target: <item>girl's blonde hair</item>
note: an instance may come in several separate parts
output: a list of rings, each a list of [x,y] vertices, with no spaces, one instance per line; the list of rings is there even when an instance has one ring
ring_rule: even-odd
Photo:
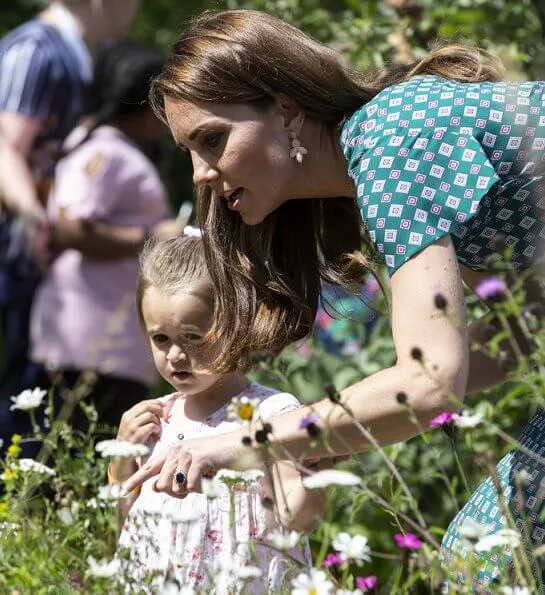
[[[171,295],[183,289],[187,289],[192,286],[212,283],[206,264],[202,239],[198,237],[185,235],[179,235],[171,238],[160,240],[149,240],[144,246],[140,255],[140,270],[137,283],[136,298],[136,304],[140,325],[145,328],[142,310],[143,297],[147,289],[151,287]]]
[[[286,345],[307,335],[311,330],[319,301],[321,280],[348,287],[361,283],[368,272],[376,270],[376,253],[362,226],[356,201],[345,197],[287,201],[258,226],[245,226],[238,215],[227,208],[226,201],[213,200],[210,188],[199,189],[198,206],[199,222],[206,231],[204,242],[206,259],[216,293],[217,305],[215,320],[208,340],[223,339],[228,347],[216,361],[217,371],[229,370],[245,351],[278,351]],[[278,94],[289,96],[305,113],[306,117],[322,123],[326,132],[335,133],[345,119],[386,87],[419,74],[431,74],[463,82],[499,80],[504,72],[499,61],[483,50],[467,44],[438,44],[426,57],[412,65],[384,70],[365,79],[348,68],[337,53],[311,38],[295,27],[269,14],[248,10],[205,12],[190,23],[174,45],[162,74],[152,83],[151,102],[157,114],[165,120],[164,97],[192,102],[242,103],[265,109],[271,105]]]

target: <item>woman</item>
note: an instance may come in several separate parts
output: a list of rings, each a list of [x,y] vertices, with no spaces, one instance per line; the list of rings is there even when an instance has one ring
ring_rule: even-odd
[[[469,339],[485,341],[481,321],[467,328],[463,284],[473,287],[486,276],[486,264],[501,233],[513,247],[513,267],[531,270],[543,225],[533,210],[541,211],[545,103],[543,83],[497,84],[503,72],[495,58],[480,50],[460,45],[439,47],[410,68],[386,72],[366,82],[349,73],[337,55],[293,27],[267,14],[248,11],[228,11],[201,15],[180,37],[164,70],[154,83],[152,97],[157,111],[165,118],[179,146],[191,154],[208,261],[221,305],[209,338],[227,337],[231,348],[215,363],[218,371],[238,360],[244,348],[276,351],[309,333],[317,307],[320,279],[347,287],[357,284],[378,259],[388,267],[391,283],[392,326],[397,358],[395,365],[370,376],[340,393],[342,401],[383,446],[413,437],[440,412],[459,409],[463,396],[505,381],[505,373],[481,351],[469,351]],[[241,433],[231,433],[215,441],[193,441],[173,446],[168,454],[143,468],[126,484],[129,489],[157,473],[156,489],[178,496],[199,489],[202,475],[231,464],[241,451]],[[296,456],[326,456],[323,445],[310,446],[303,419],[313,411],[329,423],[332,449],[338,454],[360,452],[367,442],[340,405],[326,399],[309,407],[274,418],[272,440]],[[405,393],[421,425],[414,424],[398,401],[400,392]],[[186,484],[180,487],[174,480],[177,469],[187,474]],[[360,230],[360,213],[367,232]]]
[[[57,165],[54,183],[48,202],[48,214],[60,252],[41,284],[32,308],[30,364],[25,371],[20,389],[57,385],[56,414],[68,418],[75,429],[86,429],[87,417],[78,405],[78,398],[96,406],[99,425],[118,426],[123,410],[144,398],[157,378],[146,341],[139,327],[134,301],[140,248],[147,237],[176,234],[180,225],[168,216],[169,208],[166,193],[157,169],[143,151],[163,136],[165,127],[155,116],[147,100],[151,79],[160,72],[164,60],[156,52],[132,43],[118,43],[107,47],[96,58],[93,83],[87,97],[87,118],[67,137],[64,156]],[[28,414],[23,411],[10,411],[11,402],[6,397],[0,419],[0,433],[7,448],[11,433],[27,434],[30,430]],[[25,443],[26,456],[35,456],[40,445],[36,443]]]

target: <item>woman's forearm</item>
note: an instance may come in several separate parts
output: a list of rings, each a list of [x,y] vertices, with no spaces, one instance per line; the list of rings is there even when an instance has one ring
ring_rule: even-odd
[[[415,362],[404,366],[395,366],[374,374],[341,392],[341,405],[326,399],[270,419],[273,430],[272,442],[273,450],[268,456],[286,458],[286,450],[293,458],[320,457],[335,454],[352,454],[360,452],[374,440],[382,446],[406,440],[419,434],[428,428],[430,419],[439,413],[449,409],[456,411],[461,407],[459,395],[464,393],[466,379],[461,377],[455,385],[441,380],[425,363]],[[299,428],[303,420],[311,414],[317,415],[321,420],[318,425],[328,429],[327,440],[313,440],[311,446],[307,430]],[[407,405],[400,404],[405,398]],[[360,429],[353,419],[359,421]]]

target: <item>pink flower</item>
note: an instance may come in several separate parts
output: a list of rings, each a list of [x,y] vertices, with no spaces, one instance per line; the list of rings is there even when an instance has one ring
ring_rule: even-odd
[[[301,356],[309,358],[314,355],[314,349],[306,342],[300,345],[297,350]]]
[[[329,567],[342,564],[344,560],[343,556],[339,553],[329,553],[322,563],[323,567]]]
[[[365,577],[356,577],[355,581],[357,588],[364,592],[372,589],[376,586],[377,582],[377,577],[373,575]]]
[[[484,301],[502,301],[505,297],[507,287],[504,281],[496,277],[488,277],[477,284],[475,288],[475,292],[480,299]]]
[[[424,544],[414,533],[409,532],[405,534],[395,534],[394,538],[396,542],[399,547],[412,550],[417,550]]]
[[[442,413],[431,419],[428,425],[432,428],[436,428],[446,424],[451,424],[455,419],[455,415],[450,412],[446,411]]]

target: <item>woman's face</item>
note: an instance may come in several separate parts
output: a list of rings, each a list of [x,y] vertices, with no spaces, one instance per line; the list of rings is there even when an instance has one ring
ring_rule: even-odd
[[[167,119],[176,143],[191,155],[194,173],[194,182],[196,186],[209,185],[218,200],[226,200],[229,207],[239,213],[245,223],[249,225],[257,224],[284,202],[294,197],[290,193],[290,179],[293,175],[296,164],[289,156],[290,144],[289,131],[284,124],[284,117],[274,104],[267,111],[243,104],[228,104],[216,103],[198,104],[166,98],[165,103]]]

